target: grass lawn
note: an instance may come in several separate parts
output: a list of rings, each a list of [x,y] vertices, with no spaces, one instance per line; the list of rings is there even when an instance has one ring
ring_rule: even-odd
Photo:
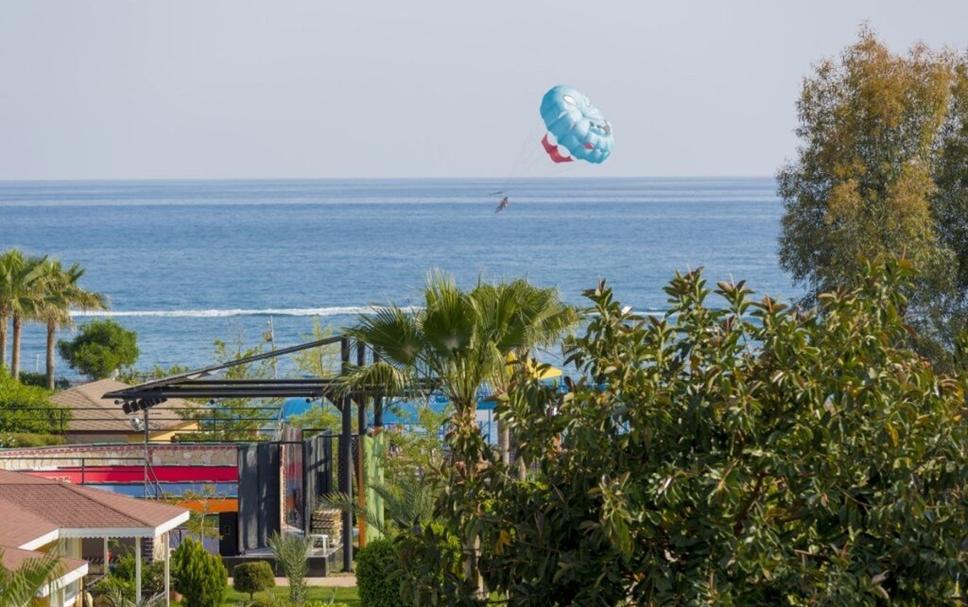
[[[344,602],[353,607],[360,607],[361,604],[355,587],[344,588],[340,587],[308,587],[308,602],[319,602],[324,605],[330,602]],[[234,607],[238,604],[248,602],[248,594],[237,593],[230,586],[222,605],[228,607]],[[288,595],[288,587],[277,587],[271,590],[275,596],[286,601]],[[172,602],[173,607],[180,604]],[[257,593],[257,597],[263,593]]]

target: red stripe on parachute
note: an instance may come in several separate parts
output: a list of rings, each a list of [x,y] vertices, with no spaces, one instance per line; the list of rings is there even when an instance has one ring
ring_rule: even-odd
[[[548,140],[548,136],[546,133],[541,141],[543,147],[553,162],[558,163],[571,162],[574,160],[569,156],[565,156],[560,153],[557,146],[552,144]]]

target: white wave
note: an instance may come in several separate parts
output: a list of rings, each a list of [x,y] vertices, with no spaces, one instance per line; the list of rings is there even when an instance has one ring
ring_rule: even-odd
[[[152,317],[175,318],[213,318],[261,316],[324,317],[362,314],[373,312],[379,308],[375,306],[334,306],[330,307],[306,308],[234,309],[165,310],[140,310],[72,311],[71,315],[76,318],[87,317]],[[401,308],[410,313],[418,308],[411,306]]]

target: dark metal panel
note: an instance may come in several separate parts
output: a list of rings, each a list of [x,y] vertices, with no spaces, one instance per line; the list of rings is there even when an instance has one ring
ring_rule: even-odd
[[[238,446],[239,483],[238,488],[239,531],[238,535],[239,551],[243,553],[248,550],[258,548],[259,524],[260,515],[259,508],[259,491],[258,456],[256,445],[252,444]]]

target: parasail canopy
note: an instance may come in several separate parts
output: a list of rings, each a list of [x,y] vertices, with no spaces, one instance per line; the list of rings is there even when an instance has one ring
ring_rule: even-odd
[[[613,145],[612,126],[584,94],[569,86],[559,85],[550,89],[543,97],[540,112],[548,132],[542,139],[542,144],[552,161],[557,163],[568,162],[578,159],[597,164],[601,163],[610,155]]]

